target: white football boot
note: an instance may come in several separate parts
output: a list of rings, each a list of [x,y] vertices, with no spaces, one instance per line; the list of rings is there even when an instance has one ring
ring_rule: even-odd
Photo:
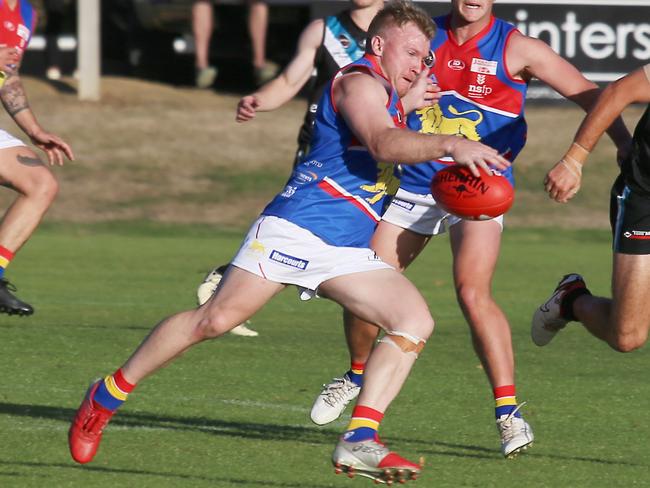
[[[347,374],[342,378],[334,378],[331,383],[323,385],[323,389],[313,404],[310,415],[312,421],[318,425],[325,425],[337,419],[345,409],[348,404],[358,396],[361,388],[357,384],[350,380]]]
[[[526,449],[533,444],[534,436],[531,426],[522,418],[514,415],[525,403],[525,402],[518,406],[512,413],[499,417],[496,422],[497,428],[500,434],[501,440],[501,451],[504,457],[512,459],[521,451]]]
[[[413,463],[392,452],[377,439],[370,439],[358,442],[349,442],[344,440],[345,434],[339,441],[332,455],[332,460],[336,474],[345,473],[351,478],[357,475],[373,479],[376,484],[383,483],[391,485],[395,482],[404,483],[410,480],[415,480],[421,472],[422,465]]]
[[[569,321],[561,316],[561,302],[564,295],[568,292],[580,287],[585,288],[585,282],[581,275],[573,273],[566,275],[561,279],[550,298],[537,309],[533,316],[531,326],[531,337],[534,343],[538,346],[545,346],[554,338],[557,333],[567,325]]]
[[[209,272],[197,289],[197,300],[199,305],[202,305],[208,301],[215,292],[227,268],[227,264],[216,268]],[[253,337],[260,335],[257,331],[249,328],[250,322],[247,320],[246,322],[237,326],[230,331],[231,334],[240,336]]]

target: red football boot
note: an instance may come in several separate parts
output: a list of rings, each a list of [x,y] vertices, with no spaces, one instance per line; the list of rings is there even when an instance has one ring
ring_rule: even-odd
[[[75,461],[82,464],[92,461],[98,449],[102,436],[103,430],[115,413],[111,411],[94,404],[92,399],[96,390],[99,386],[101,379],[90,386],[80,406],[70,427],[68,435],[70,453]]]

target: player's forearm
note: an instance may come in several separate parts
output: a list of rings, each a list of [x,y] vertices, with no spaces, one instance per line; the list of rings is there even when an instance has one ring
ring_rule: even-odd
[[[15,122],[28,136],[32,137],[36,134],[43,131],[43,129],[38,122],[34,114],[30,108],[26,108],[28,109],[23,110],[16,114],[13,118]]]
[[[368,150],[376,161],[397,162],[407,164],[415,164],[444,157],[451,152],[455,136],[434,135],[422,134],[409,130],[393,128],[384,131],[376,137],[374,141],[369,143]]]
[[[292,83],[282,74],[277,78],[266,84],[259,90],[253,94],[257,99],[259,103],[258,111],[272,111],[282,106],[294,97],[299,91],[302,85]]]
[[[4,107],[9,114],[13,117],[18,113],[29,108],[29,106],[24,88],[18,74],[9,74],[4,84],[0,90],[0,98]]]
[[[610,110],[605,107],[599,107],[599,113],[593,117],[598,117],[599,121],[598,126],[598,136],[590,147],[580,144],[582,146],[591,151],[605,131],[618,148],[625,148],[629,144],[631,136],[620,115],[620,114],[625,107],[623,106],[616,114],[610,117],[603,112]],[[596,108],[596,104],[601,105],[599,96],[603,94],[608,100],[616,96],[611,87],[606,88],[605,93],[594,85],[592,89],[583,92],[570,98],[587,112],[593,112]],[[603,128],[602,125],[605,115],[609,121],[609,124]],[[596,128],[592,128],[589,132],[595,134]],[[593,136],[586,135],[586,139],[593,139]],[[596,124],[595,120],[589,124]]]
[[[620,91],[620,88],[614,84],[606,88],[596,103],[583,121],[575,136],[574,141],[588,151],[592,151],[603,134],[607,131],[616,143],[626,144],[630,136],[621,119],[620,115],[628,104],[627,99]]]
[[[0,91],[0,99],[5,109],[23,131],[30,136],[37,132],[41,129],[35,117],[30,108],[24,88],[19,76],[14,74],[9,76],[5,83]]]

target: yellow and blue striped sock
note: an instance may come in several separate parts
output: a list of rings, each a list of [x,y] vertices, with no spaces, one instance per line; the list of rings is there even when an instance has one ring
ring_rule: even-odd
[[[137,386],[128,382],[124,377],[120,368],[114,374],[106,377],[100,384],[93,397],[93,401],[100,406],[110,411],[114,411],[122,405],[127,398],[129,393]]]
[[[344,440],[350,442],[358,442],[377,437],[377,432],[384,415],[384,413],[363,405],[357,405],[353,410],[350,422],[343,437]]]
[[[349,379],[357,385],[359,386],[363,386],[363,376],[365,367],[365,363],[352,361],[351,364],[350,370],[346,373]]]

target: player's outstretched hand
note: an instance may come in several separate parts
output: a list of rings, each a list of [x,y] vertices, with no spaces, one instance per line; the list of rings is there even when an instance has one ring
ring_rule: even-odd
[[[423,70],[416,77],[406,95],[401,99],[405,112],[409,113],[414,110],[429,107],[435,105],[441,97],[441,89],[428,75],[428,70]]]
[[[247,95],[242,98],[239,102],[237,106],[236,121],[240,123],[245,122],[251,120],[255,117],[257,109],[259,106],[259,100],[253,95]]]
[[[548,172],[544,180],[545,189],[550,198],[560,203],[566,203],[577,194],[581,186],[582,168],[581,164],[571,158],[563,158]]]
[[[31,135],[31,140],[35,145],[46,153],[50,165],[58,164],[63,166],[64,156],[73,162],[74,158],[74,155],[70,146],[58,136],[42,131]]]
[[[504,170],[510,167],[511,163],[494,149],[479,142],[473,141],[459,137],[454,137],[449,153],[457,164],[466,165],[471,172],[475,177],[480,177],[479,166],[488,173],[491,167],[500,170]]]

